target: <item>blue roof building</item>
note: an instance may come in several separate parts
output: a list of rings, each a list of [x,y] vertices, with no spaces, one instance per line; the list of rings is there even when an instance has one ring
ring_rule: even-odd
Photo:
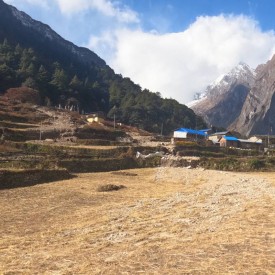
[[[223,136],[220,140],[220,146],[223,147],[233,147],[237,148],[240,147],[240,142],[238,138],[231,136]]]
[[[177,139],[188,139],[193,140],[206,138],[207,136],[208,135],[204,132],[200,130],[196,130],[187,128],[180,128],[176,130],[175,129],[173,137]]]
[[[224,136],[224,139],[227,141],[239,141],[239,139],[235,137],[231,136]]]

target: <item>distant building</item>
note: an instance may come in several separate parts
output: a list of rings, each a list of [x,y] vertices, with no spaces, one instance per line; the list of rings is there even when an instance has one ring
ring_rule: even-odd
[[[222,147],[231,147],[245,149],[249,149],[260,150],[262,146],[262,141],[258,139],[253,138],[249,139],[239,139],[235,137],[231,136],[224,136],[219,140],[221,148]]]
[[[275,135],[258,135],[252,138],[259,138],[257,139],[262,140],[262,143],[264,147],[269,148],[267,147],[271,148],[275,148]]]
[[[240,146],[240,142],[236,137],[230,136],[224,136],[218,141],[220,142],[220,146],[223,147],[230,147],[239,148]]]
[[[256,137],[252,137],[246,140],[244,139],[239,139],[240,143],[240,147],[244,149],[253,149],[257,150],[261,149],[262,146],[263,148],[263,144],[262,139],[260,139]]]
[[[227,136],[233,136],[231,132],[229,131],[226,131],[222,132],[217,132],[213,134],[209,135],[208,139],[212,141],[215,145],[215,143],[219,143],[222,137]]]
[[[173,135],[173,139],[174,143],[176,141],[184,140],[195,141],[205,139],[207,138],[207,134],[204,132],[200,130],[196,130],[185,128],[180,128],[176,130],[175,130]]]
[[[263,142],[261,138],[255,136],[248,139],[239,139],[236,137],[234,137],[230,131],[218,132],[208,135],[207,133],[211,131],[211,129],[196,130],[185,128],[180,128],[175,130],[173,135],[172,142],[173,143],[177,141],[187,140],[190,141],[206,141],[202,143],[206,146],[212,146],[229,147],[234,148],[247,149],[260,150],[263,146]]]
[[[90,123],[97,122],[99,123],[104,121],[105,120],[105,116],[103,112],[98,112],[96,113],[92,113],[88,115],[86,115],[87,121]]]

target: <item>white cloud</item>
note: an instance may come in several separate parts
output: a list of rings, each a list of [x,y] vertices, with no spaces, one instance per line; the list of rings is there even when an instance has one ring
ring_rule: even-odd
[[[221,74],[227,72],[241,61],[245,62],[252,67],[256,67],[259,64],[267,61],[275,51],[275,36],[274,32],[262,32],[256,21],[244,16],[230,16],[220,15],[212,17],[198,17],[196,21],[191,25],[185,31],[177,33],[170,33],[161,35],[156,33],[146,33],[141,30],[120,29],[115,32],[106,32],[100,37],[93,37],[90,41],[90,47],[106,60],[117,72],[129,77],[144,88],[148,88],[153,91],[159,91],[165,97],[171,97],[176,99],[182,103],[186,103],[192,100],[194,93],[201,91],[217,77]]]
[[[91,49],[96,51],[101,57],[104,57],[104,59],[109,61],[113,58],[113,54],[116,52],[117,48],[117,36],[116,32],[110,31],[104,31],[100,36],[96,36],[92,35],[89,40],[88,45],[83,45]]]
[[[114,17],[120,22],[131,23],[136,23],[139,21],[137,13],[125,6],[120,5],[119,2],[110,1],[106,0],[56,0],[62,13],[67,15],[72,14],[91,9],[98,11],[107,16]]]

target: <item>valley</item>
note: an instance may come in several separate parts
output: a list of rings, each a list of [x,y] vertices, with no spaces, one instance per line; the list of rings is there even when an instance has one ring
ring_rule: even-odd
[[[246,155],[253,152],[211,149],[206,147],[171,144],[170,138],[158,136],[137,128],[121,124],[114,125],[114,121],[87,122],[87,116],[62,109],[39,106],[28,103],[6,101],[2,97],[2,135],[0,161],[0,235],[0,273],[7,274],[151,274],[179,274],[200,273],[207,274],[232,273],[273,273],[275,269],[273,262],[274,248],[275,193],[274,160],[272,156],[259,157]],[[151,158],[145,157],[156,152],[164,152]],[[144,157],[137,159],[137,152]],[[246,172],[230,172],[225,170],[242,171]]]
[[[0,0],[0,237],[0,275],[21,274],[240,274],[275,274],[274,256],[275,232],[275,137],[271,128],[275,129],[275,112],[274,79],[275,57],[254,70],[242,62],[205,89],[189,107],[170,97],[162,97],[161,92],[153,92],[116,72],[91,49],[78,46],[60,36],[50,27]],[[161,74],[171,81],[167,89],[182,95],[191,93],[183,80],[190,75],[198,79],[206,77],[195,73],[215,69],[215,61],[210,67],[204,62],[196,64],[196,58],[189,63],[179,57],[176,50],[173,56],[182,70],[168,68],[172,60],[164,59],[171,55],[163,51],[164,66],[160,66],[149,78],[161,83]],[[101,1],[108,9],[108,16],[113,19],[120,15],[122,21],[136,16],[135,12],[127,16],[129,9],[111,1]],[[188,43],[187,57],[197,46],[191,39]],[[149,53],[144,70],[152,61],[158,63]],[[170,35],[162,35],[165,39],[162,48],[169,44]],[[94,33],[89,40],[96,38],[105,47],[98,34]],[[154,30],[147,38],[159,36]],[[190,31],[183,31],[186,38]],[[174,85],[180,80],[180,88]]]

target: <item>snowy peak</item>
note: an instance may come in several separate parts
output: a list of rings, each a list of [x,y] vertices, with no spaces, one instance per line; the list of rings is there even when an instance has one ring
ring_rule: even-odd
[[[241,114],[235,122],[230,126],[233,130],[237,129],[242,133],[246,135],[253,134],[270,134],[274,135],[273,129],[275,129],[275,91],[274,87],[275,79],[275,55],[265,64],[259,65],[256,70],[258,75],[255,78],[255,82],[253,86],[250,90],[242,109]]]
[[[228,73],[220,76],[210,85],[206,89],[203,93],[197,95],[197,99],[187,106],[191,108],[198,114],[202,116],[208,124],[227,128],[239,115],[247,95],[249,91],[255,82],[255,71],[246,64],[244,63],[240,63]]]
[[[252,80],[253,82],[255,79],[255,74],[256,76],[255,70],[250,67],[246,64],[242,62],[240,62],[237,66],[233,68],[227,76],[229,77],[227,78],[235,78],[242,81],[246,81],[249,85],[250,84]]]
[[[250,66],[243,62],[240,62],[239,64],[232,69],[230,73],[237,76],[242,74],[245,73],[250,72],[254,74],[255,72],[255,70],[250,67]]]
[[[201,104],[204,100],[214,100],[218,97],[228,92],[232,86],[236,85],[241,84],[245,86],[250,87],[254,84],[256,74],[254,69],[250,68],[246,63],[241,62],[232,69],[229,73],[220,75],[219,77],[208,86],[206,88],[204,92],[200,93],[196,93],[193,101],[186,105],[191,108],[197,109],[196,106]]]
[[[252,86],[255,80],[255,70],[251,68],[246,64],[242,62],[239,63],[239,64],[232,69],[229,73],[219,76],[212,84],[207,87],[205,92],[203,93],[205,97],[210,96],[215,96],[223,94],[228,89],[233,85],[240,83],[247,86]]]

